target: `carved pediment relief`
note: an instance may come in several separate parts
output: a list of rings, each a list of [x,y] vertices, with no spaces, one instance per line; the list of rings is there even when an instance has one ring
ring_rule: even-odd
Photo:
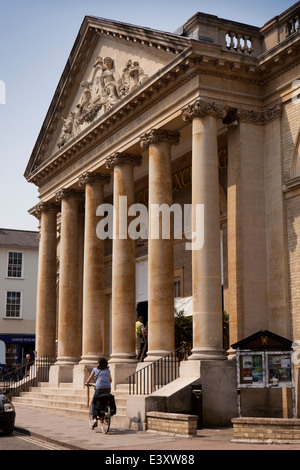
[[[134,97],[138,92],[139,87],[146,88],[148,79],[150,87],[158,71],[166,68],[170,62],[190,44],[188,39],[169,33],[154,31],[149,29],[94,17],[85,17],[55,92],[47,114],[33,150],[24,175],[28,180],[38,184],[50,169],[62,164],[70,155],[66,156],[66,152],[69,146],[78,144],[76,148],[80,148],[80,140],[93,126],[98,121],[105,122],[105,113],[107,113],[106,128],[112,124],[110,118],[114,113],[114,107],[118,117],[122,115],[122,99],[127,112],[139,106],[139,100],[135,100],[134,105],[130,107],[130,93]],[[144,94],[143,103],[148,95]],[[154,94],[153,87],[150,96]]]
[[[116,67],[115,62],[111,57],[102,57],[100,54],[95,61],[89,79],[80,82],[81,94],[79,101],[73,107],[68,117],[62,121],[64,122],[59,141],[57,145],[60,148],[66,144],[69,140],[79,134],[86,124],[91,122],[99,115],[104,113],[113,107],[114,105],[146,80],[148,76],[144,71],[139,62],[131,58],[126,61],[121,69]]]

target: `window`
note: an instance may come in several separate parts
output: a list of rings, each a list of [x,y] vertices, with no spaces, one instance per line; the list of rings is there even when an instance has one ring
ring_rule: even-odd
[[[23,253],[21,252],[8,252],[8,259],[7,276],[10,278],[22,278],[23,274]]]
[[[183,267],[181,268],[175,269],[174,274],[174,298],[178,298],[183,297],[184,288],[183,287]]]
[[[21,309],[22,293],[17,291],[7,291],[6,296],[6,306],[5,317],[8,318],[20,318],[21,316]]]
[[[181,281],[180,279],[176,279],[175,281],[174,279],[174,297],[177,298],[181,297]]]

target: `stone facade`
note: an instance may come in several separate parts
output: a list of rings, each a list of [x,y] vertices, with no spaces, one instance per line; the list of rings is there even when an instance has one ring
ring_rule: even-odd
[[[25,172],[25,178],[39,188],[40,203],[30,211],[40,219],[41,233],[37,320],[37,351],[40,356],[53,353],[58,339],[57,360],[53,375],[55,381],[76,380],[83,385],[88,370],[101,354],[109,357],[114,387],[136,369],[134,326],[138,296],[148,303],[148,353],[146,361],[151,362],[174,349],[174,277],[180,284],[181,296],[193,298],[193,350],[188,362],[199,380],[206,361],[215,361],[215,370],[229,370],[226,395],[234,397],[236,393],[232,380],[232,368],[225,364],[235,357],[230,345],[259,330],[266,329],[294,341],[296,370],[300,364],[299,258],[300,215],[299,88],[299,4],[295,5],[259,28],[197,12],[178,32],[171,34],[86,16],[56,91]],[[190,207],[193,221],[187,232],[174,216],[174,229],[166,238],[150,224],[156,205],[162,205],[183,211]],[[229,351],[224,351],[222,329],[222,309],[229,313]],[[114,210],[110,235],[104,241],[99,235],[111,206]],[[205,374],[205,394],[213,398],[217,380]],[[135,204],[150,217],[138,224],[134,217],[138,215]],[[210,409],[217,409],[221,423],[227,413],[210,402]],[[138,263],[145,279],[136,278]]]

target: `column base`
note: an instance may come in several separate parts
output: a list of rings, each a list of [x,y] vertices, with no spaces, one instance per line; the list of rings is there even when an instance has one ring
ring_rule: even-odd
[[[162,357],[167,355],[173,351],[161,350],[151,350],[147,352],[147,356],[144,358],[144,362],[153,362],[162,358]]]
[[[94,355],[90,355],[82,356],[80,361],[79,364],[93,367],[97,367],[97,364],[100,357],[105,357],[108,361],[109,357],[110,356],[106,356],[103,352],[103,354]]]
[[[109,364],[115,364],[126,363],[124,364],[131,363],[136,363],[137,361],[136,355],[134,354],[131,355],[126,353],[112,353],[109,360]]]
[[[227,360],[227,357],[224,350],[222,349],[202,348],[194,348],[193,347],[191,356],[189,356],[188,360],[202,360],[200,361],[207,360]]]
[[[55,365],[59,365],[63,366],[64,365],[73,366],[78,363],[80,359],[79,357],[67,356],[59,356],[58,358],[57,356],[57,360],[55,364]]]

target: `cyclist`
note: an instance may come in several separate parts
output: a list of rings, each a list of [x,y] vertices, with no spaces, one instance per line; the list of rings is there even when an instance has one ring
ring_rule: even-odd
[[[92,417],[93,419],[92,424],[93,428],[97,426],[97,409],[96,411],[97,400],[103,395],[109,394],[111,391],[111,384],[112,380],[110,372],[107,361],[104,357],[100,357],[98,361],[97,367],[93,369],[87,381],[87,386],[94,377],[96,381],[96,386],[94,396],[92,402]]]

